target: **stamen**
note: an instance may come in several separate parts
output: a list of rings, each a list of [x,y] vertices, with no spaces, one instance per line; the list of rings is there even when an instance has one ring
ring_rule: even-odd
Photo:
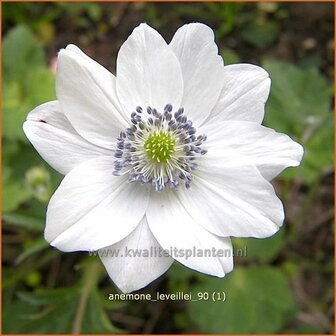
[[[180,107],[177,111],[173,112],[173,105],[167,104],[164,108],[162,113],[155,108],[149,106],[144,109],[140,106],[137,106],[130,116],[130,127],[120,132],[116,145],[114,167],[113,174],[117,176],[128,174],[128,183],[138,182],[142,184],[150,184],[155,191],[162,191],[166,188],[177,189],[180,185],[184,185],[188,190],[191,186],[191,183],[193,179],[192,172],[199,167],[195,161],[198,157],[207,153],[207,150],[201,147],[207,138],[205,134],[196,136],[197,131],[192,122],[184,113],[184,108]]]

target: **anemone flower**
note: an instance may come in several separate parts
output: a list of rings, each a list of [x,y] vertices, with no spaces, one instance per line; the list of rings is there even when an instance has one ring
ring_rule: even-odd
[[[222,278],[234,268],[230,236],[265,238],[275,234],[284,221],[284,209],[270,181],[287,167],[299,165],[304,149],[289,137],[261,125],[270,88],[270,79],[267,72],[258,66],[248,64],[224,65],[214,41],[213,31],[204,24],[192,23],[178,29],[169,45],[160,34],[146,24],[139,24],[121,47],[117,58],[116,77],[73,45],[69,45],[58,53],[56,81],[57,100],[40,105],[30,112],[23,127],[27,137],[46,162],[65,176],[49,203],[46,217],[45,238],[51,245],[64,252],[79,251],[97,251],[110,277],[124,293],[142,288],[166,272],[175,260],[194,270]],[[213,251],[210,256],[200,256],[199,251]],[[231,253],[213,253],[223,251]]]

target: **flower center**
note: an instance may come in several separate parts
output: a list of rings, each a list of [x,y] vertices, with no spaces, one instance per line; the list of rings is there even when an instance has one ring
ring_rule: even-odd
[[[184,114],[184,108],[179,108],[174,114],[172,105],[167,104],[162,113],[158,112],[155,108],[148,107],[144,113],[142,107],[138,106],[135,112],[131,112],[131,126],[122,131],[117,139],[117,144],[114,156],[116,157],[113,174],[118,176],[128,174],[128,182],[133,182],[137,181],[143,184],[151,184],[156,191],[161,191],[168,187],[176,190],[182,183],[187,189],[190,188],[193,177],[192,173],[197,167],[197,163],[195,162],[200,155],[204,155],[207,151],[201,147],[207,138],[205,134],[196,136],[196,129],[191,121]]]
[[[144,146],[148,156],[151,160],[158,163],[162,162],[167,163],[171,157],[171,156],[175,151],[175,141],[170,134],[163,131],[157,133],[156,132],[149,135],[146,141]]]

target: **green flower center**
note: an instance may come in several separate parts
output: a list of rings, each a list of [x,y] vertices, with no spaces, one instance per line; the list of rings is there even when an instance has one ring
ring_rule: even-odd
[[[172,155],[175,151],[175,141],[170,134],[163,131],[155,132],[149,135],[144,145],[147,154],[150,159],[155,162],[160,163],[164,163],[168,162]]]

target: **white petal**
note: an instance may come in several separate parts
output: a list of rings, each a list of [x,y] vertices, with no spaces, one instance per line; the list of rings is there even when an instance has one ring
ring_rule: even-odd
[[[58,57],[56,83],[56,90],[58,99],[62,110],[73,126],[80,135],[95,144],[103,147],[112,148],[116,138],[122,129],[127,128],[127,116],[123,113],[118,101],[116,94],[116,81],[114,76],[106,69],[80,51],[77,47],[72,45],[60,51]]]
[[[217,101],[223,86],[224,80],[223,72],[224,66],[222,57],[218,55],[218,49],[214,41],[214,36],[213,32],[208,26],[198,23],[192,23],[183,26],[176,32],[170,44],[170,46],[176,55],[180,63],[183,76],[184,88],[183,100],[181,105],[185,108],[186,115],[193,121],[195,125],[199,125],[202,121],[206,119]]]
[[[285,168],[299,165],[303,155],[303,147],[294,141],[288,136],[284,134],[278,133],[271,129],[252,122],[234,121],[222,121],[215,124],[206,125],[201,128],[200,132],[207,134],[208,138],[206,145],[210,151],[215,151],[219,158],[229,151],[233,151],[238,153],[245,159],[246,163],[256,165],[263,176],[268,180],[272,179],[282,172]]]
[[[101,68],[102,66],[98,63],[93,60],[83,52],[80,48],[75,45],[71,44],[70,44],[65,48],[67,51],[71,51],[75,53],[80,56],[83,60],[83,61],[90,62],[91,62],[91,66],[96,67],[97,72],[102,70]]]
[[[260,124],[262,122],[264,115],[264,107],[269,94],[271,81],[267,72],[260,67],[249,64],[238,64],[234,65],[228,65],[224,67],[223,76],[224,84],[219,99],[212,112],[207,122],[215,124],[219,121],[224,120],[239,120],[256,122]]]
[[[175,107],[179,107],[181,102],[183,91],[183,83],[181,71],[179,63],[173,52],[158,32],[145,24],[140,24],[132,33],[121,47],[117,59],[117,88],[118,96],[126,111],[130,114],[138,106],[144,107],[149,106],[154,107],[160,110],[169,103]]]
[[[149,226],[156,239],[163,248],[171,251],[171,256],[178,261],[188,267],[204,273],[220,277],[231,271],[233,267],[232,248],[231,242],[229,238],[221,238],[214,235],[209,232],[196,223],[194,216],[187,212],[185,206],[179,200],[174,191],[166,190],[162,193],[155,192],[151,196],[147,212],[146,214]],[[205,256],[207,250],[213,250],[217,253],[222,253],[222,257],[221,254]],[[199,253],[204,253],[201,257]]]
[[[121,241],[115,244],[100,250],[99,255],[109,275],[122,292],[126,293],[141,289],[156,279],[169,269],[174,260],[171,257],[162,255],[162,249],[148,227],[146,216],[132,233]],[[161,257],[159,256],[161,252]]]
[[[45,233],[46,240],[61,251],[96,250],[113,244],[123,239],[134,230],[144,215],[148,201],[148,189],[135,183],[127,183],[126,177],[117,177],[112,175],[114,157],[100,157],[86,162],[76,167],[67,174],[52,197],[48,206]]]
[[[284,214],[282,203],[275,194],[273,186],[262,177],[255,166],[248,164],[241,165],[233,156],[229,155],[221,158],[207,158],[206,165],[201,164],[195,173],[192,185],[189,190],[182,190],[179,194],[180,201],[199,224],[214,234],[225,237],[231,236],[264,238],[272,235],[277,232],[283,222]]]
[[[67,173],[76,166],[85,161],[103,155],[109,155],[111,151],[98,146],[94,145],[83,138],[77,133],[63,113],[60,108],[58,101],[53,101],[41,105],[37,107],[28,114],[27,119],[23,126],[24,131],[29,140],[42,157],[47,162],[56,170],[63,174]]]

